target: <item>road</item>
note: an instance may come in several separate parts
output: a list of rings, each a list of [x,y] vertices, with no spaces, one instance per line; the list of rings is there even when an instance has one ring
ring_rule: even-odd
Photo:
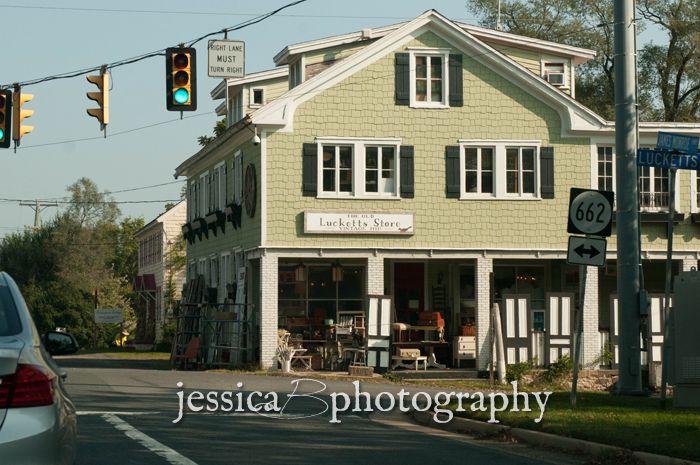
[[[321,400],[302,397],[292,398],[280,416],[267,417],[248,411],[241,413],[188,412],[178,424],[173,423],[179,413],[178,382],[182,382],[186,408],[188,395],[193,391],[244,392],[278,393],[282,405],[284,394],[293,392],[293,378],[232,373],[180,372],[135,368],[124,362],[70,358],[59,360],[68,374],[66,384],[79,412],[79,437],[77,465],[171,464],[178,465],[332,464],[337,465],[362,464],[403,465],[435,463],[446,464],[497,464],[583,463],[577,459],[520,445],[481,440],[416,425],[400,412],[372,413],[350,411],[338,415],[339,424],[330,423],[330,413],[304,418],[294,418],[318,413],[324,409]],[[352,393],[356,388],[347,381],[326,381],[325,395],[317,395],[330,404],[330,391]],[[381,391],[397,392],[401,386],[366,382],[361,389],[374,395]],[[316,391],[319,387],[318,382],[308,381],[300,384],[297,393]]]

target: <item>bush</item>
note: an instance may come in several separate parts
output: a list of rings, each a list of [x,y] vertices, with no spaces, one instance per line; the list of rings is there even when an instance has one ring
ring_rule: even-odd
[[[558,360],[550,365],[541,375],[541,380],[548,383],[561,384],[567,379],[573,368],[573,362],[568,355],[564,355]]]
[[[508,383],[516,380],[519,384],[523,377],[530,372],[533,366],[532,360],[527,362],[522,362],[514,364],[507,365],[506,372],[506,379]]]

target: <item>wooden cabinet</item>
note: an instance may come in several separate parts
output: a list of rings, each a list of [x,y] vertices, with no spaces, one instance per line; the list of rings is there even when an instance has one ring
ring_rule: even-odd
[[[461,360],[471,360],[476,359],[476,340],[475,336],[457,336],[453,338],[453,358],[455,367],[460,367]]]

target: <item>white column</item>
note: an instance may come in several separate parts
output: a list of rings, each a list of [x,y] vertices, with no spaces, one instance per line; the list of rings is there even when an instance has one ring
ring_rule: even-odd
[[[601,355],[599,325],[599,272],[600,268],[591,266],[588,267],[585,286],[582,344],[582,360],[584,365],[592,362]]]
[[[476,325],[477,369],[482,371],[488,369],[490,353],[489,341],[490,319],[490,274],[493,269],[493,261],[491,258],[477,257],[476,262]]]
[[[260,289],[261,295],[259,300],[261,305],[260,314],[260,364],[262,369],[276,368],[277,365],[275,355],[277,344],[278,314],[278,256],[265,255],[260,258]]]
[[[366,286],[368,296],[369,295],[384,295],[384,259],[380,256],[375,257],[369,257],[367,261]]]
[[[691,268],[695,268],[698,269],[698,260],[694,259],[683,259],[682,262],[682,271],[691,271]]]

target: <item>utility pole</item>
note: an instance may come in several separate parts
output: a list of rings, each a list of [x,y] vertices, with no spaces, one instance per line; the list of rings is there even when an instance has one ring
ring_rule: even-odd
[[[615,119],[617,218],[617,257],[618,265],[617,286],[619,302],[619,370],[618,393],[625,395],[641,394],[640,329],[640,243],[638,209],[639,198],[636,159],[637,140],[636,63],[635,36],[636,32],[634,0],[615,0],[614,6]]]
[[[28,206],[35,211],[34,230],[37,231],[41,228],[41,220],[40,215],[43,210],[48,207],[56,207],[59,205],[54,202],[46,202],[42,203],[38,198],[34,203],[30,202],[20,202],[20,206]]]

